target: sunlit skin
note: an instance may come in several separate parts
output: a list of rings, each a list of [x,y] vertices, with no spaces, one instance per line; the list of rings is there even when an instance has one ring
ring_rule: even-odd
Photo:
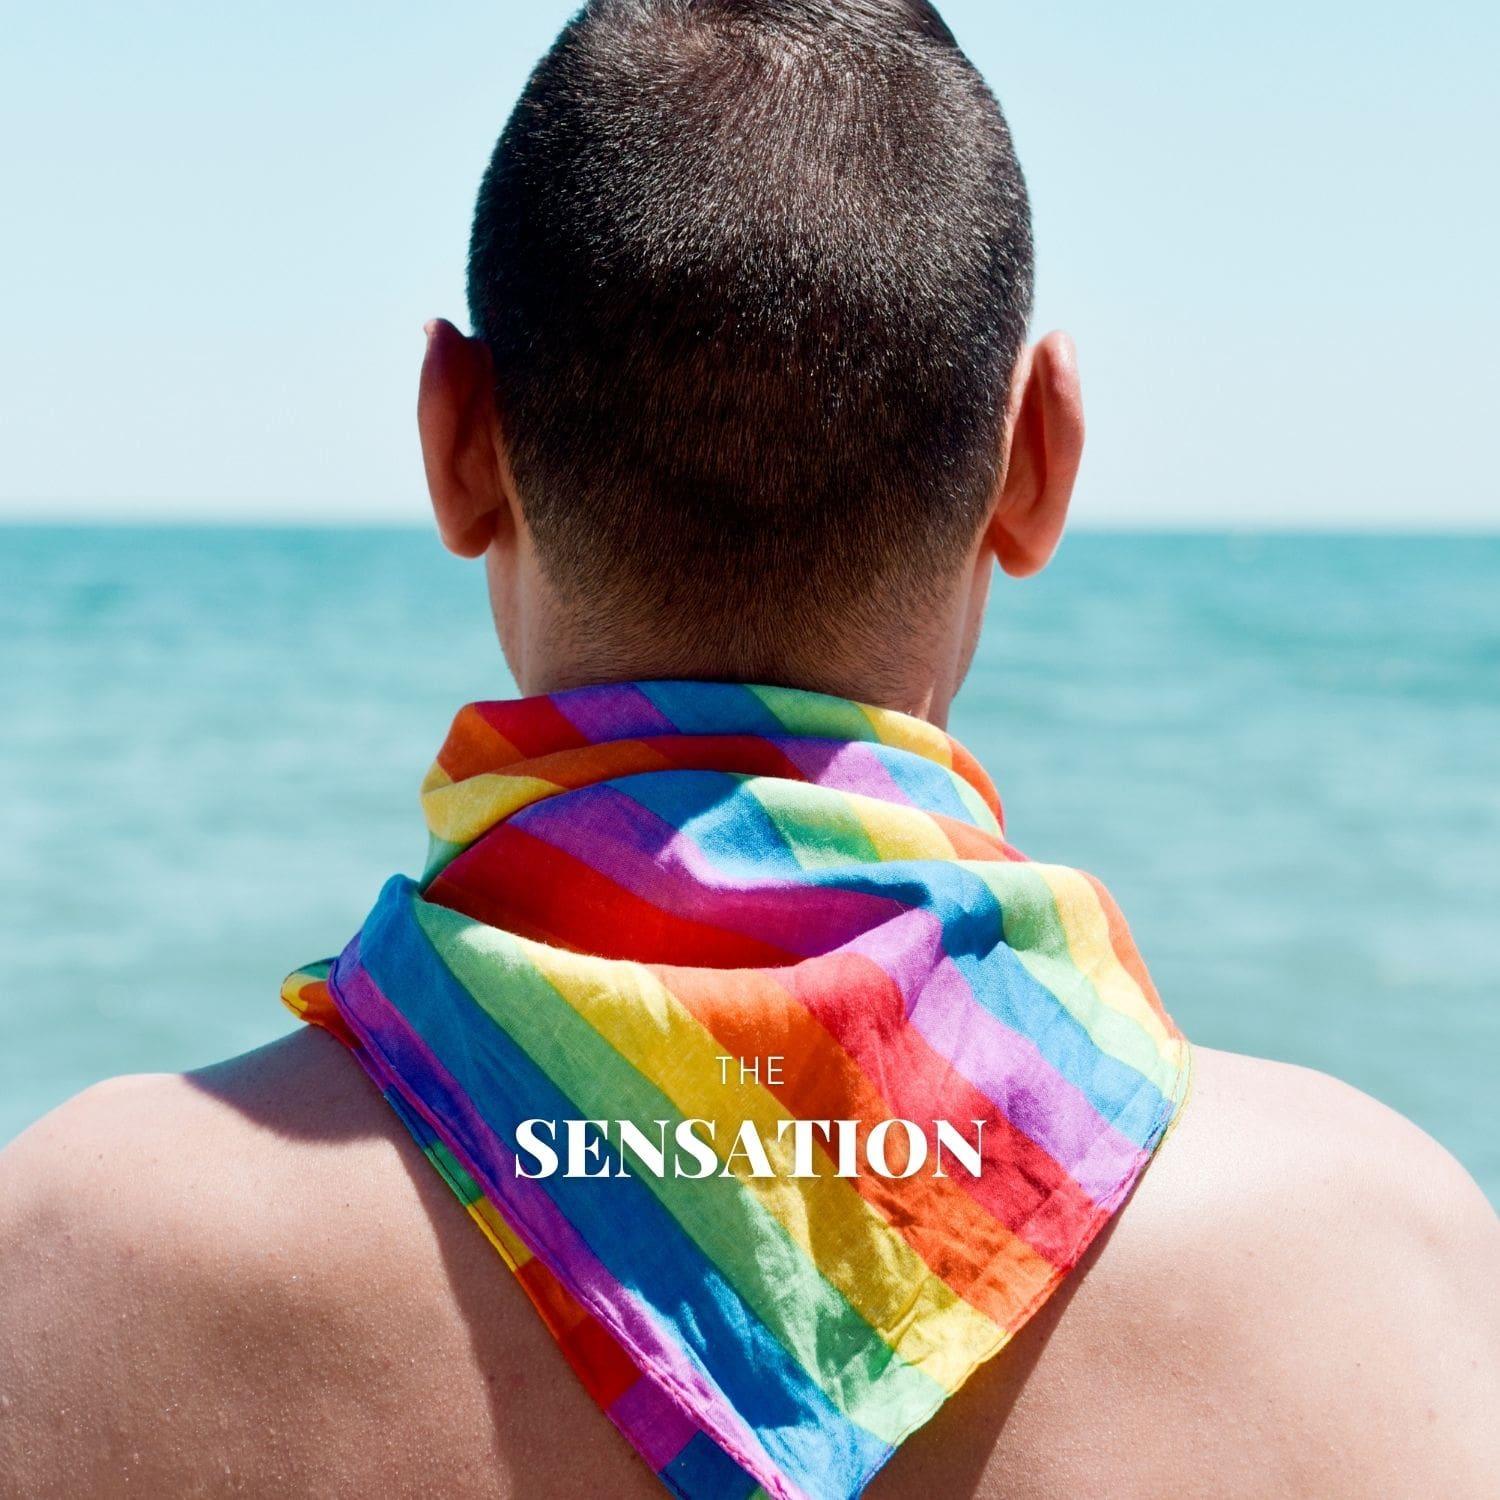
[[[509,1272],[340,1044],[308,1027],[280,1042],[193,1074],[121,1078],[86,1091],[0,1152],[0,1495],[8,1500],[190,1494],[484,1497],[489,1500],[657,1499],[663,1491],[581,1387]],[[1405,1119],[1316,1072],[1197,1048],[1194,1091],[1178,1126],[1113,1224],[1058,1294],[894,1459],[867,1492],[878,1500],[1194,1497],[1220,1500],[1492,1497],[1500,1462],[1500,1226],[1459,1164]],[[1084,438],[1073,346],[1052,333],[1022,359],[1004,415],[1005,466],[984,525],[913,638],[891,642],[900,670],[872,676],[859,661],[787,662],[784,680],[944,720],[971,656],[995,569],[1020,578],[1046,565],[1062,531]],[[541,569],[507,462],[484,349],[441,320],[429,326],[420,397],[420,436],[439,533],[456,554],[484,561],[500,642],[520,688],[531,693],[601,680],[604,656]],[[714,671],[644,645],[624,663],[614,642],[610,675],[644,677]]]

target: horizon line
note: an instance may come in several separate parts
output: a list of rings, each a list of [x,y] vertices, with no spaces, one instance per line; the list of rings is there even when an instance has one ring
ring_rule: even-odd
[[[1217,522],[1168,518],[1100,519],[1081,517],[1068,525],[1067,534],[1142,535],[1385,537],[1500,537],[1500,516],[1420,521],[1400,517],[1389,520],[1311,518],[1306,522],[1274,517],[1263,521],[1229,518]],[[434,532],[431,517],[251,514],[193,513],[179,517],[150,512],[122,515],[75,513],[56,516],[0,510],[0,530],[107,531],[140,530],[302,532]]]

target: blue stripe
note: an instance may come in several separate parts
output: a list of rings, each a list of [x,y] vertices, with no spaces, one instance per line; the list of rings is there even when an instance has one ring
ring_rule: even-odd
[[[1048,1064],[1085,1095],[1094,1108],[1134,1145],[1145,1146],[1157,1135],[1167,1102],[1154,1084],[1133,1067],[1101,1051],[1080,1021],[1030,972],[1004,940],[1004,912],[997,896],[983,879],[960,864],[944,860],[861,863],[803,869],[775,826],[754,798],[733,795],[741,779],[722,772],[672,770],[619,779],[606,783],[693,840],[727,876],[763,881],[769,878],[797,882],[812,891],[831,889],[859,892],[930,912],[943,926],[943,945],[979,1005],[1008,1028],[1031,1041]]]
[[[773,735],[786,733],[781,723],[755,694],[740,684],[670,681],[644,681],[637,684],[641,691],[682,733],[710,735]]]
[[[884,745],[871,745],[873,750],[897,786],[919,807],[926,811],[942,814],[973,826],[978,826],[973,810],[963,799],[958,789],[955,773],[930,759],[908,750]]]
[[[670,1491],[682,1500],[747,1500],[758,1488],[757,1482],[702,1431],[694,1435],[675,1458],[658,1475]]]
[[[781,879],[800,877],[803,869],[774,822],[754,797],[738,793],[744,778],[724,772],[701,770],[670,770],[601,782],[659,819],[671,831],[686,835],[725,873],[764,881],[768,875]]]
[[[611,1275],[669,1322],[681,1348],[760,1437],[769,1455],[795,1483],[812,1495],[848,1494],[892,1449],[844,1415],[797,1364],[638,1176],[580,1179],[557,1173],[539,1183]],[[412,905],[416,886],[399,875],[388,882],[360,937],[361,959],[379,990],[398,1004],[406,1021],[447,1068],[488,1126],[512,1149],[521,1119],[575,1119],[579,1112],[511,1038],[488,1016],[447,967],[417,922]],[[445,1121],[460,1152],[477,1164],[490,1160],[482,1142],[468,1139],[458,1122]],[[408,1086],[426,1070],[416,1054],[393,1060]]]

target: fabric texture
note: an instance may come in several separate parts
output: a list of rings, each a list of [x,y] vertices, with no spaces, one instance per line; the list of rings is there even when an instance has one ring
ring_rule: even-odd
[[[1000,804],[987,774],[954,739],[916,718],[802,690],[699,682],[638,682],[464,707],[422,788],[432,850],[421,883],[394,876],[342,956],[289,977],[285,1003],[347,1044],[514,1272],[586,1388],[670,1491],[689,1500],[842,1500],[859,1494],[884,1461],[1044,1303],[1135,1183],[1186,1097],[1190,1052],[1162,1007],[1111,897],[1087,874],[1028,861],[1004,840]],[[661,1171],[640,1139],[670,1147],[681,1124],[714,1144],[710,1176]],[[558,1170],[544,1176],[528,1128],[554,1125]],[[974,1146],[978,1176],[941,1143],[941,1121]],[[571,1159],[563,1122],[588,1120],[586,1149]],[[886,1170],[868,1154],[885,1121]],[[747,1121],[765,1156],[739,1143]]]

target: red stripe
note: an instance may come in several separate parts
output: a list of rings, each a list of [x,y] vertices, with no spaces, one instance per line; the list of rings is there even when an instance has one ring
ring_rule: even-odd
[[[719,1042],[726,1054],[747,1059],[781,1055],[794,1062],[783,1083],[764,1085],[789,1113],[801,1119],[855,1119],[866,1130],[896,1114],[885,1102],[874,1080],[862,1074],[838,1042],[782,984],[789,972],[723,975],[662,965],[653,969],[669,990]],[[869,1172],[847,1181],[909,1245],[935,1275],[1001,1327],[1016,1327],[1033,1300],[1055,1278],[1055,1266],[965,1189],[966,1175],[935,1177],[932,1157],[909,1179],[886,1179]],[[834,1148],[815,1136],[823,1173],[831,1174]],[[1003,1146],[986,1151],[986,1171],[1003,1162]],[[861,1005],[860,976],[851,976],[856,987],[846,993],[849,1005]],[[900,1114],[931,1130],[932,1112]],[[906,1164],[893,1148],[890,1163],[898,1169]],[[945,1113],[943,1117],[966,1121],[971,1116]]]
[[[671,952],[686,964],[715,969],[786,964],[796,956],[765,942],[659,909],[577,858],[509,824],[502,824],[450,863],[430,884],[424,898],[519,935],[608,958],[650,960]]]
[[[534,1256],[514,1273],[589,1395],[603,1408],[607,1408],[639,1379],[641,1374],[627,1353],[605,1326],[577,1301],[545,1265]]]
[[[674,768],[723,771],[728,773],[767,776],[803,782],[808,780],[807,775],[772,742],[759,736],[743,735],[702,736],[665,735],[645,738],[642,742],[649,746]]]
[[[774,975],[838,1041],[860,1072],[877,1086],[891,1117],[919,1120],[987,1121],[982,1135],[984,1174],[976,1180],[961,1172],[951,1181],[1056,1266],[1069,1267],[1099,1210],[1062,1165],[1007,1118],[997,1105],[966,1079],[907,1022],[904,998],[894,981],[874,961],[859,955],[835,953],[816,958]]]
[[[592,743],[557,707],[550,697],[539,696],[512,701],[479,703],[474,706],[482,718],[513,744],[523,757],[532,757]]]

